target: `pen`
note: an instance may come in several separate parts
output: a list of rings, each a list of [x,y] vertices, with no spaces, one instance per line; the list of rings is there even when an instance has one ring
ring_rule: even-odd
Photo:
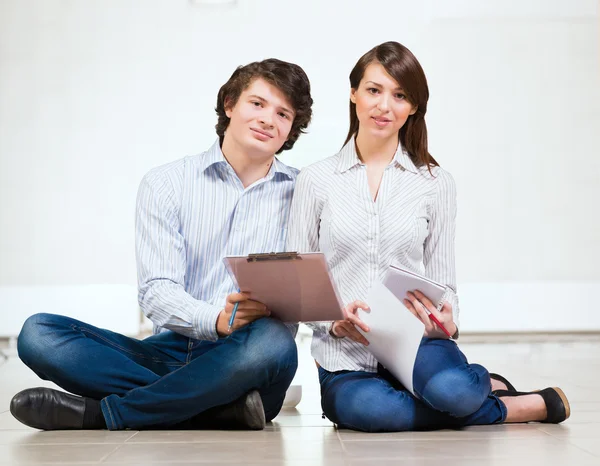
[[[236,302],[233,309],[228,325],[228,332],[230,332],[234,322],[235,317],[239,304],[239,302]],[[238,294],[240,292],[239,288],[238,290]]]
[[[451,340],[453,340],[452,336],[449,332],[441,323],[429,310],[430,309],[425,308],[426,311],[431,320],[448,336]]]

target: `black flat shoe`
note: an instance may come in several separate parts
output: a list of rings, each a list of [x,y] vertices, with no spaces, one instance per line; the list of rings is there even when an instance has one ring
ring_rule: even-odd
[[[505,378],[502,376],[498,374],[492,373],[490,373],[490,378],[501,382],[504,383],[509,391],[517,391],[515,387]],[[496,394],[494,392],[493,390],[492,394]]]
[[[228,404],[213,407],[187,420],[170,427],[180,429],[207,429],[230,430],[261,430],[265,428],[266,422],[265,413],[261,397],[258,391],[252,390],[245,395]]]
[[[59,430],[82,429],[83,425],[85,409],[85,398],[58,391],[53,389],[40,387],[23,390],[13,397],[10,406],[10,411],[13,416],[22,423],[30,427],[45,430]]]
[[[547,415],[546,419],[539,422],[557,424],[564,421],[570,417],[570,406],[567,397],[561,389],[557,387],[549,387],[542,390],[529,392],[521,392],[505,390],[496,390],[495,395],[499,397],[520,396],[524,395],[537,394],[543,398],[547,411]]]
[[[221,407],[217,407],[213,413],[215,422],[232,429],[240,429],[261,430],[265,428],[266,422],[264,409],[261,397],[258,391],[254,390],[237,400],[227,405]]]

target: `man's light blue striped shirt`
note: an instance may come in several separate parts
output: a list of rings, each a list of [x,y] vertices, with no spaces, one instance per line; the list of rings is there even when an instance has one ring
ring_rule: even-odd
[[[155,333],[168,329],[196,339],[217,340],[216,323],[218,315],[224,307],[227,295],[235,291],[235,286],[224,265],[223,258],[229,255],[240,255],[285,250],[286,228],[297,170],[275,159],[267,175],[250,186],[245,188],[223,155],[218,140],[209,150],[199,155],[187,157],[152,170],[143,178],[138,192],[136,216],[136,247],[138,274],[139,300],[142,311],[154,324]]]

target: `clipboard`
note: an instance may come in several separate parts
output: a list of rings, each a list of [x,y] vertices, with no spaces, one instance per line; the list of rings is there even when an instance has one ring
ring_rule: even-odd
[[[251,254],[247,256],[229,256],[224,258],[224,262],[234,282],[241,291],[249,293],[251,299],[265,304],[275,318],[287,323],[331,321],[344,319],[340,297],[330,274],[324,253],[275,252],[262,254]]]
[[[406,298],[407,292],[417,290],[426,295],[439,311],[443,305],[443,298],[447,291],[447,287],[424,276],[397,265],[390,265],[384,279],[383,283],[394,295],[401,302]]]

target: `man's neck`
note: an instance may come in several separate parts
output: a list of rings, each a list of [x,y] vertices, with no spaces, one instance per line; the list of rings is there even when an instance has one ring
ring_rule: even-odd
[[[372,137],[361,137],[361,133],[359,132],[356,138],[356,148],[362,162],[368,165],[370,164],[381,165],[381,164],[388,165],[393,159],[398,147],[398,141],[397,137],[393,137],[386,140],[377,139]]]
[[[265,156],[261,154],[252,155],[245,152],[234,143],[225,138],[222,147],[222,152],[224,156],[233,169],[245,188],[246,188],[267,175],[274,160],[274,155]]]

